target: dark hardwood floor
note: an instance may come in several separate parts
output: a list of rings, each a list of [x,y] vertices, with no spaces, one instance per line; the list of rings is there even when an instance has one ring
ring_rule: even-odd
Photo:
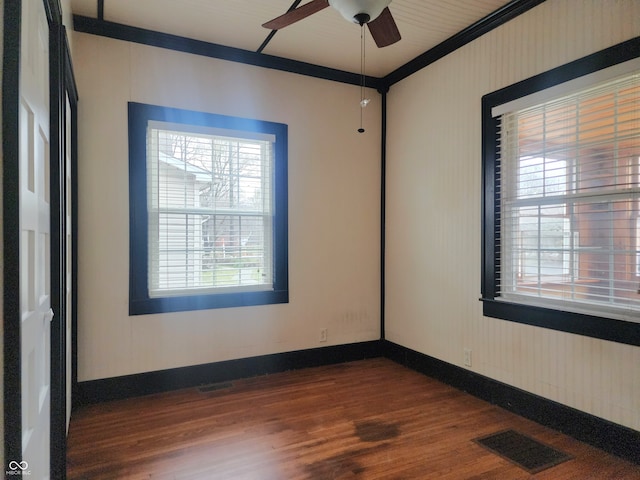
[[[229,387],[204,393],[195,388],[85,407],[74,413],[71,422],[68,445],[68,479],[128,479],[179,480],[235,479],[283,480],[298,479],[529,479],[640,479],[640,467],[525,419],[385,359],[381,358],[289,372],[235,381]],[[572,459],[534,475],[476,444],[473,439],[506,429],[514,429],[571,455]]]

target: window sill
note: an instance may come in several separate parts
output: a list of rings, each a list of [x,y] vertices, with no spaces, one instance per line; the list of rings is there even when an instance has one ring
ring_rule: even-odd
[[[212,309],[287,303],[289,299],[288,290],[271,290],[263,291],[240,292],[206,295],[175,296],[158,298],[130,299],[129,306],[129,315],[138,315]]]
[[[483,305],[483,314],[489,317],[576,334],[640,347],[640,323],[636,323],[590,315],[563,311],[541,307],[521,304],[489,298],[481,298]]]

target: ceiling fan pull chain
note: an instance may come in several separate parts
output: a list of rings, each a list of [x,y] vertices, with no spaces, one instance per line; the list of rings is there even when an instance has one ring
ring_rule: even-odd
[[[365,131],[363,127],[363,109],[366,107],[370,100],[365,98],[366,76],[365,72],[366,60],[365,38],[365,34],[364,23],[361,23],[361,63],[360,67],[361,71],[360,102],[360,127],[358,130],[359,133],[364,133]]]

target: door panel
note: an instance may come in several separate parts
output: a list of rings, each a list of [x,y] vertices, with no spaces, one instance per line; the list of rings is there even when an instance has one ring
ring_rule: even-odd
[[[50,284],[50,186],[49,71],[49,29],[43,2],[28,0],[22,2],[21,58],[20,85],[20,143],[19,148],[20,178],[19,206],[21,249],[20,265],[21,305],[20,336],[21,340],[22,410],[22,446],[23,460],[28,463],[29,478],[49,479],[50,431],[50,323],[52,319]]]

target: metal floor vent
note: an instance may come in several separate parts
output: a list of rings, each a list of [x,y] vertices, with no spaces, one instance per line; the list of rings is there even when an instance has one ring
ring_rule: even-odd
[[[555,466],[574,457],[556,449],[541,443],[525,435],[519,433],[513,430],[506,430],[487,436],[475,439],[474,442],[526,470],[530,473],[536,473]]]
[[[204,385],[197,387],[198,391],[201,393],[208,393],[219,390],[227,389],[232,387],[234,383],[230,382],[223,382],[219,383]]]

